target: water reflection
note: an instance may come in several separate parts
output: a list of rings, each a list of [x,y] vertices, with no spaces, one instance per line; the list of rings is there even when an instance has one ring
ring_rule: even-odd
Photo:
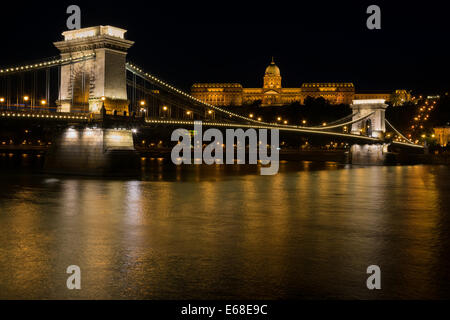
[[[280,164],[280,173],[274,176],[260,176],[256,166],[194,166],[176,167],[157,159],[145,159],[142,180],[104,180],[41,176],[3,174],[0,185],[0,298],[140,298],[157,299],[204,298],[450,298],[448,270],[450,266],[449,243],[450,169],[442,166],[360,167],[341,166],[335,163],[292,162]],[[366,267],[372,264],[380,265],[382,272],[382,290],[374,292],[365,289]],[[65,288],[66,268],[72,264],[80,265],[83,278],[81,291],[70,291]]]

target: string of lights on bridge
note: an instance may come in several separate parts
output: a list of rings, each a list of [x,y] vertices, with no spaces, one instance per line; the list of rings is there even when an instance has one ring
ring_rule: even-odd
[[[10,112],[2,112],[1,115],[2,117],[6,117],[27,118],[38,118],[59,119],[66,119],[83,120],[87,120],[90,119],[86,116],[81,116],[72,114],[60,115],[47,114],[37,113],[30,113]]]
[[[306,128],[296,128],[282,127],[278,129],[285,131],[289,131],[309,133],[321,134],[337,136],[350,137],[349,136],[360,139],[372,141],[379,141],[379,139],[371,137],[358,135],[352,135],[341,133],[322,131],[317,131]],[[202,125],[207,126],[230,127],[242,127],[246,128],[267,129],[274,129],[274,126],[260,125],[239,124],[216,122],[202,122]],[[148,123],[156,124],[189,125],[194,125],[196,121],[192,120],[191,121],[185,120],[165,120],[149,119],[144,120]]]
[[[42,68],[44,67],[48,67],[60,65],[65,63],[89,59],[94,57],[96,53],[91,53],[87,54],[75,57],[71,57],[63,59],[55,59],[50,61],[31,64],[20,66],[12,67],[4,69],[0,69],[0,73],[10,73],[20,71],[25,71]]]

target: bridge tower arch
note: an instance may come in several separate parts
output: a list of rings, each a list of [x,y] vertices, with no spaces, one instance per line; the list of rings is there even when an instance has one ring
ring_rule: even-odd
[[[354,134],[366,134],[372,137],[377,138],[383,139],[386,130],[385,125],[385,110],[387,106],[384,99],[366,99],[362,100],[353,100],[353,103],[351,105],[353,115],[353,120],[356,120],[362,117],[369,115],[368,117],[360,121],[356,122],[352,124],[351,133]]]
[[[116,111],[120,114],[127,112],[129,103],[126,86],[126,51],[135,43],[124,38],[126,30],[110,26],[97,26],[62,32],[65,40],[53,43],[59,49],[63,63],[60,70],[60,91],[57,103],[61,112],[71,112],[88,111],[92,113],[100,113],[103,104],[108,114]]]

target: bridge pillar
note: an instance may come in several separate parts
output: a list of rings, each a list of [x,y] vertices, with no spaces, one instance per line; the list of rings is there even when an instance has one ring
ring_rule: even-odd
[[[53,43],[60,51],[63,62],[60,73],[60,95],[57,103],[60,107],[60,112],[84,112],[99,113],[103,104],[108,114],[116,111],[120,114],[128,111],[129,102],[127,97],[126,80],[126,52],[135,42],[123,39],[126,30],[110,26],[96,26],[63,32],[64,40]]]
[[[353,100],[353,104],[351,104],[352,112],[353,114],[357,113],[353,118],[353,120],[356,120],[367,115],[373,114],[363,120],[352,124],[351,133],[360,135],[361,134],[365,134],[372,137],[382,139],[384,138],[385,128],[385,110],[387,106],[384,99],[366,99],[364,100]]]
[[[350,156],[351,154],[350,160],[352,164],[361,165],[383,165],[387,163],[390,159],[388,159],[388,144],[353,144],[350,149]]]
[[[49,173],[85,175],[131,175],[138,172],[139,164],[139,158],[134,146],[132,131],[128,130],[107,129],[99,128],[67,128],[57,136],[50,151],[46,156],[44,170]]]

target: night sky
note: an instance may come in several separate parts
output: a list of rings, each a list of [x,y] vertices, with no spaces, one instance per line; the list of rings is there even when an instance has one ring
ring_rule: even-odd
[[[30,62],[45,57],[56,56],[58,52],[51,42],[63,39],[60,33],[66,30],[66,7],[71,4],[80,5],[82,12],[82,27],[97,25],[111,25],[127,29],[126,38],[136,42],[129,52],[128,59],[143,67],[147,71],[186,90],[195,82],[239,82],[245,87],[261,87],[264,71],[273,56],[281,70],[283,87],[298,87],[304,82],[328,82],[349,81],[355,84],[357,91],[384,90],[403,88],[429,92],[449,91],[450,85],[449,38],[450,24],[450,12],[440,3],[422,1],[415,4],[405,1],[390,3],[367,1],[358,2],[336,1],[332,5],[322,1],[315,1],[316,5],[304,5],[305,1],[274,1],[266,3],[259,1],[225,1],[187,2],[181,5],[171,1],[160,3],[153,1],[123,1],[119,5],[113,1],[67,2],[26,4],[17,1],[7,7],[2,3],[0,25],[2,31],[0,67],[5,67]],[[366,7],[371,4],[379,4],[382,14],[382,30],[368,30],[366,26]]]

